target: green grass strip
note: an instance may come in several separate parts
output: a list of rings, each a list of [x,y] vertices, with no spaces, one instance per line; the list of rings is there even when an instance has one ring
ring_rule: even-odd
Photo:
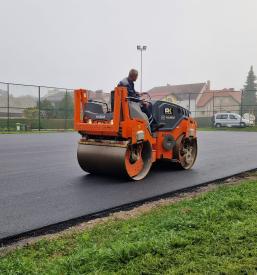
[[[219,128],[209,127],[201,127],[196,130],[203,131],[231,131],[248,132],[257,132],[257,126],[252,126],[254,127],[247,127],[243,128],[237,127],[223,127]]]
[[[19,134],[17,135],[22,134],[38,134],[53,133],[57,133],[70,132],[74,132],[74,130],[72,129],[67,129],[63,130],[59,129],[61,130],[43,130],[37,131],[39,130],[27,131],[3,131],[1,132],[0,130],[0,134]]]
[[[244,181],[241,185],[222,186],[212,191],[200,195],[193,199],[186,199],[171,205],[158,207],[148,213],[124,221],[111,221],[97,225],[93,228],[70,234],[64,234],[56,239],[48,240],[42,240],[10,252],[0,258],[0,274],[189,274],[257,274],[257,181]]]

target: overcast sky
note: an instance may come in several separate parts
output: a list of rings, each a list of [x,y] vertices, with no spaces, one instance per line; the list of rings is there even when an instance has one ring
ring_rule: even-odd
[[[129,69],[133,67],[140,69],[140,56],[136,49],[137,44],[147,45],[147,50],[143,55],[143,89],[146,90],[158,85],[177,84],[211,81],[211,87],[217,89],[227,87],[242,88],[251,64],[257,72],[257,0],[146,0],[40,0],[0,0],[0,81],[5,81],[48,85],[72,88],[82,87],[90,89],[103,89],[108,92],[116,85],[118,81],[127,75]],[[139,90],[139,80],[136,86]]]

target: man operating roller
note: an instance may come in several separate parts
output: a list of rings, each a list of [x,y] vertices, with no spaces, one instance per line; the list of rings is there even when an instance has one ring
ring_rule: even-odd
[[[125,87],[127,88],[128,92],[128,97],[130,97],[132,101],[137,102],[141,101],[140,100],[140,95],[139,93],[135,91],[134,84],[138,77],[138,71],[134,69],[131,69],[128,76],[119,82],[118,86]],[[146,102],[142,102],[140,106],[142,111],[147,115],[150,126],[153,122],[152,111],[151,113],[151,108],[150,104]]]

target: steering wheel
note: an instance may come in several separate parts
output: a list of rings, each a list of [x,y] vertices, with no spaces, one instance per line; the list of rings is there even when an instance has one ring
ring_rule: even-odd
[[[141,93],[140,94],[140,99],[144,101],[148,101],[151,100],[151,97],[149,93],[145,92]]]

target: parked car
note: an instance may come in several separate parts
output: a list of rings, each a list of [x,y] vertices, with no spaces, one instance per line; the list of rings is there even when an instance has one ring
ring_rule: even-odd
[[[213,125],[218,128],[223,127],[242,127],[253,126],[253,121],[243,118],[238,114],[234,113],[216,113],[214,116],[213,121]]]

